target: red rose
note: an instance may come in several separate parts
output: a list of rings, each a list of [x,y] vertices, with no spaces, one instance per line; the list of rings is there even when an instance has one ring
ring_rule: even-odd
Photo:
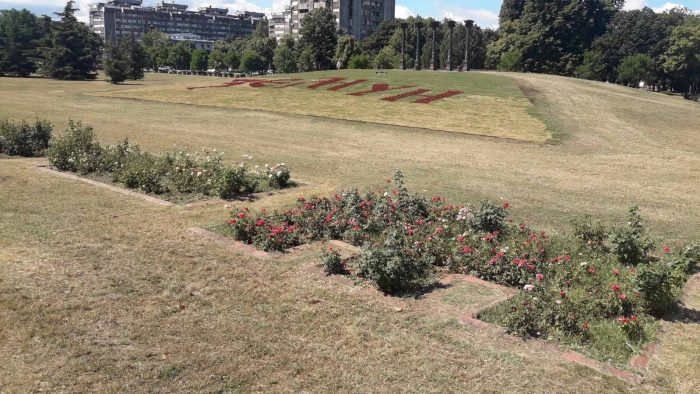
[[[237,223],[237,220],[235,219],[231,219],[227,222],[230,224],[234,224]]]
[[[668,247],[664,247],[663,250],[666,253],[671,253],[671,249]]]

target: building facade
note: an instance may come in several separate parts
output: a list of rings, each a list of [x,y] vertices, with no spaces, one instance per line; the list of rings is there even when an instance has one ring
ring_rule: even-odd
[[[227,8],[202,7],[195,11],[188,10],[188,6],[183,4],[169,3],[162,1],[151,7],[142,6],[142,0],[111,0],[107,2],[90,4],[89,19],[90,28],[106,40],[115,40],[133,34],[138,37],[153,29],[158,30],[166,34],[183,36],[188,35],[199,37],[199,40],[210,41],[223,40],[229,37],[251,36],[255,30],[255,23],[266,16],[262,13],[244,12],[230,15]]]
[[[275,34],[285,31],[295,38],[299,38],[299,30],[305,15],[318,8],[328,8],[333,13],[340,28],[357,39],[361,39],[369,35],[376,30],[381,21],[395,18],[395,0],[290,0],[290,5],[280,14],[278,19],[272,18],[270,24],[271,36],[274,29]],[[284,18],[284,13],[288,13],[289,21]],[[283,27],[281,23],[288,23]]]
[[[291,15],[291,6],[287,6],[281,11],[277,12],[273,12],[269,20],[269,37],[275,38],[279,41],[283,36],[292,34],[290,29]]]

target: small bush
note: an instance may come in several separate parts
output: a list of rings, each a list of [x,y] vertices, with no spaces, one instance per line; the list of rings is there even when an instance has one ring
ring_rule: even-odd
[[[358,261],[359,275],[374,282],[378,289],[386,293],[395,295],[412,291],[424,286],[432,270],[432,260],[422,255],[420,250],[416,249],[412,243],[408,242],[402,229],[389,229],[383,244],[363,248]]]
[[[674,275],[672,267],[664,263],[657,262],[642,265],[638,267],[634,282],[642,299],[641,305],[644,311],[653,316],[659,317],[664,315],[678,300],[681,294],[682,286],[685,282],[685,280],[680,281],[678,277]]]
[[[240,166],[224,169],[218,181],[218,196],[223,199],[230,199],[240,195],[252,193],[256,190],[257,184],[258,182],[256,178],[248,176],[246,166]]]
[[[636,265],[650,261],[648,253],[655,249],[653,240],[647,234],[647,230],[642,222],[639,208],[634,204],[629,210],[629,220],[626,226],[621,226],[614,229],[612,233],[611,240],[613,247],[613,251],[621,262],[628,265]]]
[[[483,200],[481,203],[479,211],[475,213],[474,224],[474,228],[477,230],[490,233],[497,232],[502,233],[506,228],[505,220],[507,215],[505,206],[498,206],[488,201]]]
[[[265,165],[266,170],[266,174],[268,181],[268,185],[273,188],[277,188],[280,189],[288,187],[290,183],[291,176],[289,168],[283,163],[272,166]]]
[[[83,174],[100,171],[102,167],[102,149],[99,143],[95,139],[95,134],[93,128],[78,122],[70,121],[65,133],[62,137],[54,141],[47,151],[47,156],[51,165],[60,170],[64,171],[77,172]]]
[[[348,62],[348,69],[371,69],[371,60],[367,54],[357,54],[352,56],[351,56]]]
[[[574,236],[582,242],[586,247],[596,251],[600,251],[602,252],[607,251],[606,242],[609,236],[607,228],[599,222],[594,221],[588,217],[578,217],[572,220],[572,225],[574,232]]]
[[[13,155],[27,157],[39,156],[48,148],[52,133],[52,126],[47,120],[36,120],[33,125],[23,121],[16,123],[6,120],[0,120],[0,152],[9,155]]]
[[[123,165],[114,175],[114,179],[119,182],[123,183],[126,187],[134,189],[140,189],[148,193],[161,193],[164,191],[161,183],[162,177],[162,172],[157,158],[150,154],[145,153],[127,155]]]
[[[336,251],[331,248],[323,252],[322,258],[322,262],[324,270],[328,275],[337,275],[341,274],[345,272],[345,268],[342,261],[340,254]]]

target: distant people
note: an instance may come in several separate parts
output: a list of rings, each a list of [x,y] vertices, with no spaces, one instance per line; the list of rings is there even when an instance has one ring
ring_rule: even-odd
[[[336,68],[339,70],[342,69],[343,65],[342,61],[340,60],[338,60],[336,64]]]

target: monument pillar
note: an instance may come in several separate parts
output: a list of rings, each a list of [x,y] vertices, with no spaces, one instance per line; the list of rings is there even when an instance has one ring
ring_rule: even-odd
[[[420,41],[421,35],[421,28],[425,25],[421,22],[415,22],[414,25],[416,32],[416,55],[414,61],[414,69],[417,70],[421,70],[421,61],[420,57],[421,53],[421,46],[420,48],[421,39]]]
[[[465,40],[465,54],[463,64],[463,69],[466,71],[470,71],[469,57],[470,41],[471,32],[474,22],[473,20],[466,20],[464,21],[466,33]]]
[[[430,68],[434,71],[438,69],[437,49],[436,44],[436,39],[437,29],[440,24],[438,21],[434,21],[429,24],[432,30],[432,46],[431,63]]]

